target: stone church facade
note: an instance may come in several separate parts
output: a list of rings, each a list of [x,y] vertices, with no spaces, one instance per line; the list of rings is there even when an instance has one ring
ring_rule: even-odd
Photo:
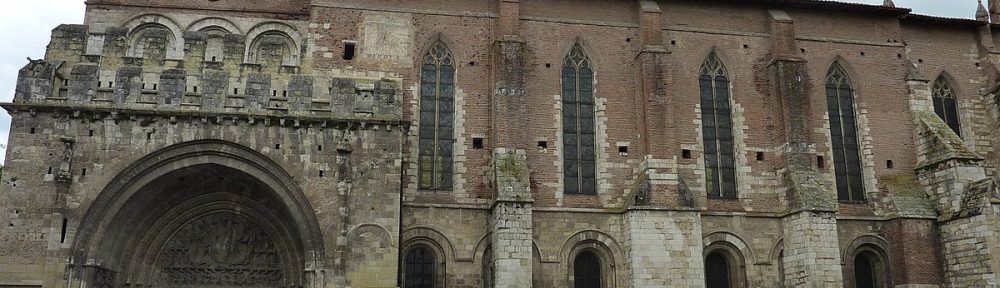
[[[0,287],[994,287],[1000,278],[1000,194],[997,170],[1000,160],[1000,92],[1000,0],[981,5],[975,20],[920,16],[902,7],[805,0],[574,0],[307,0],[88,0],[85,24],[55,27],[44,59],[30,60],[19,73],[13,102],[0,104],[14,117],[0,192]]]

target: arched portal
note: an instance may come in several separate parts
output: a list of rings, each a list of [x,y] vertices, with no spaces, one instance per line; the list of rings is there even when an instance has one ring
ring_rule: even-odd
[[[71,261],[71,280],[88,287],[120,286],[165,287],[295,287],[310,286],[315,280],[305,272],[323,268],[323,249],[317,221],[304,196],[284,170],[264,156],[242,146],[222,141],[196,141],[169,147],[141,159],[121,173],[98,195],[82,220]]]

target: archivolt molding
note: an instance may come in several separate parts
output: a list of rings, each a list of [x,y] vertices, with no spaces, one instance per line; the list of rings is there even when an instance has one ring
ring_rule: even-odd
[[[135,47],[138,43],[142,30],[150,27],[154,27],[158,26],[170,31],[172,38],[166,54],[166,58],[176,60],[183,59],[184,55],[183,46],[184,48],[183,31],[175,21],[165,15],[149,13],[136,16],[125,22],[122,26],[128,29],[128,49],[126,55],[135,57],[140,55],[136,55]]]
[[[436,229],[429,227],[413,227],[407,229],[401,233],[400,240],[402,244],[400,248],[401,253],[406,253],[406,250],[410,247],[421,243],[427,245],[441,254],[445,259],[441,259],[438,261],[454,261],[456,256],[455,251],[451,242],[445,235]]]
[[[887,248],[889,244],[888,240],[880,236],[873,234],[866,234],[858,237],[851,241],[849,245],[845,246],[841,252],[841,264],[853,263],[852,262],[857,251],[862,248],[867,246],[870,247],[874,247],[880,257],[884,257],[883,261],[888,261],[888,257],[889,257]]]
[[[196,32],[211,28],[216,28],[221,29],[226,31],[230,34],[243,34],[243,31],[236,25],[232,22],[226,19],[218,17],[209,17],[198,20],[191,24],[187,27],[186,31],[192,32]]]
[[[598,244],[606,248],[609,255],[615,263],[623,263],[624,252],[621,248],[614,238],[607,234],[598,230],[589,229],[580,231],[572,235],[563,244],[558,257],[563,257],[563,259],[569,259],[575,247],[582,244],[591,243]]]
[[[755,263],[765,263],[768,261],[757,259],[754,255],[753,250],[739,237],[734,234],[727,232],[713,232],[703,237],[703,248],[708,248],[713,245],[726,244],[738,249],[742,255],[741,256],[745,258],[744,261],[751,260]]]
[[[215,164],[238,170],[255,177],[274,191],[275,195],[287,208],[296,225],[301,229],[302,244],[306,253],[305,266],[307,270],[325,269],[325,255],[322,235],[320,231],[318,221],[308,200],[292,177],[279,165],[260,153],[234,143],[218,140],[199,140],[172,145],[150,154],[134,162],[111,180],[92,202],[82,219],[73,243],[70,261],[71,265],[82,265],[91,260],[87,258],[93,249],[99,246],[100,239],[94,237],[103,234],[109,224],[125,203],[144,186],[163,175],[182,168],[205,164]]]

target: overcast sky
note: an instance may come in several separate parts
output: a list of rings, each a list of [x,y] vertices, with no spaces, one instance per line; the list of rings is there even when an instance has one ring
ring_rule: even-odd
[[[13,96],[18,70],[27,63],[26,56],[35,59],[43,58],[46,46],[48,43],[51,30],[61,23],[74,24],[82,23],[84,12],[84,0],[43,0],[25,1],[2,0],[4,5],[0,11],[0,101],[9,102]],[[905,7],[913,9],[915,13],[958,18],[974,18],[977,0],[895,0],[896,7]],[[0,144],[6,146],[9,133],[10,118],[5,111],[0,111]],[[844,2],[852,2],[872,4],[882,4],[884,0],[854,0]],[[0,149],[0,162],[5,158],[5,149]]]

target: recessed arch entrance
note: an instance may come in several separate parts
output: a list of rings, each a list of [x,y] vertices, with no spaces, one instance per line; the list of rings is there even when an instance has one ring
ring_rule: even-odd
[[[278,165],[264,156],[243,146],[227,142],[207,140],[177,144],[153,153],[137,161],[118,175],[94,200],[83,218],[75,240],[69,269],[70,287],[297,287],[321,285],[323,281],[313,272],[324,268],[324,251],[318,223],[306,198],[290,176]]]

